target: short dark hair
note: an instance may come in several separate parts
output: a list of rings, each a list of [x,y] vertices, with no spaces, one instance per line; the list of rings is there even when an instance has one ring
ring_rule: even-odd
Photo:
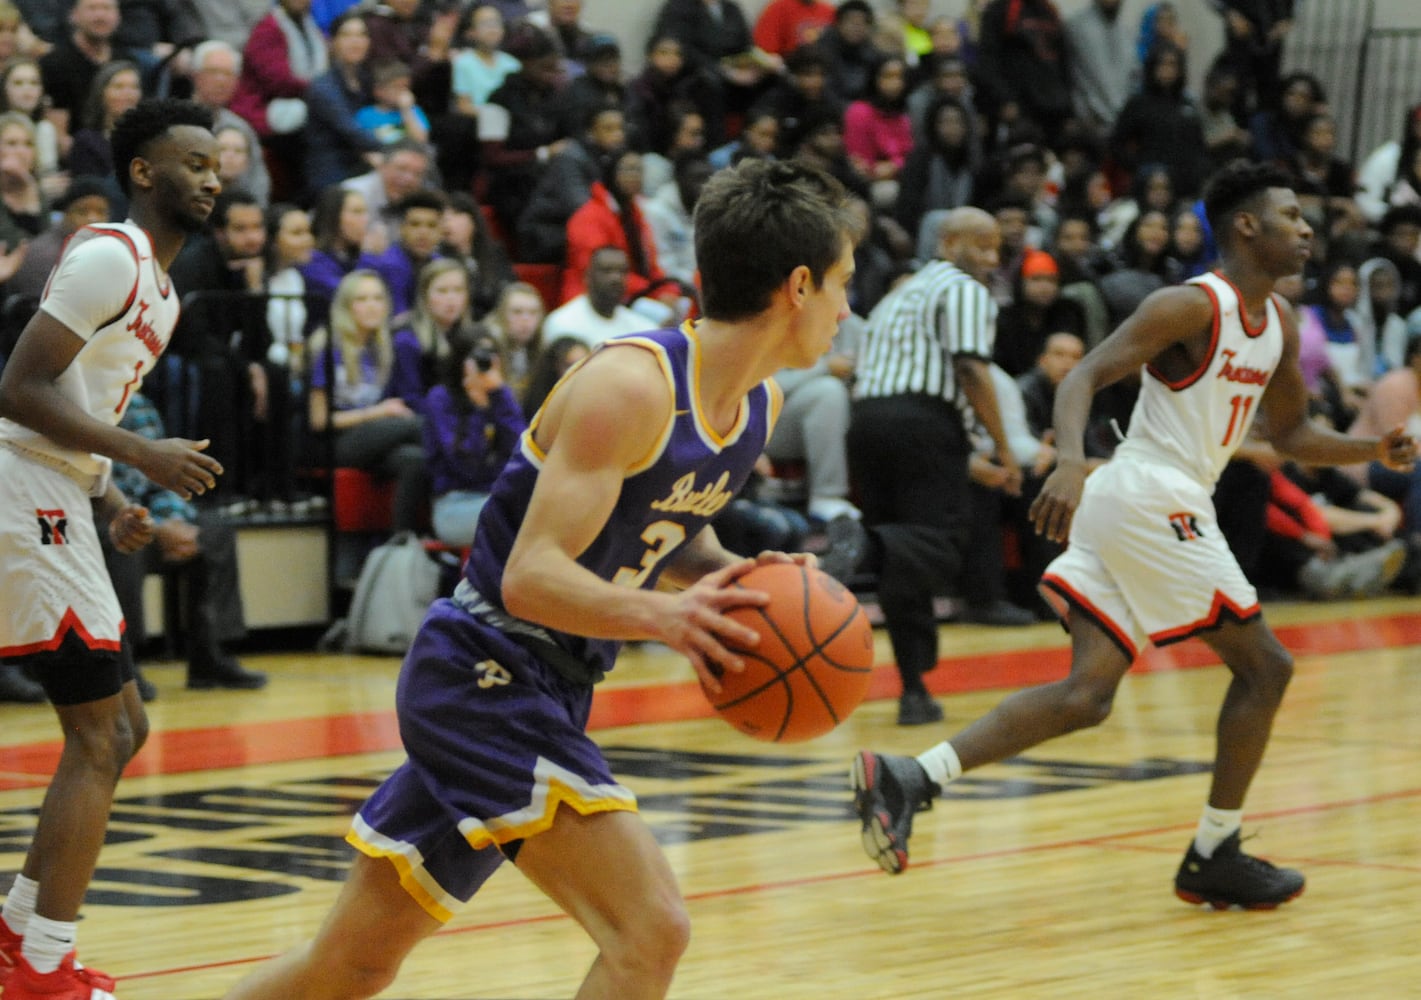
[[[402,152],[411,152],[423,156],[427,160],[431,159],[430,149],[426,144],[412,138],[405,137],[387,144],[382,148],[381,153],[384,161],[387,162],[395,155]]]
[[[526,21],[519,21],[514,24],[505,37],[503,49],[521,62],[525,63],[557,54],[556,44],[551,36],[539,27]]]
[[[871,24],[875,21],[874,10],[866,0],[845,0],[836,7],[834,20],[836,24],[841,22],[848,14],[856,12],[865,15]]]
[[[1399,205],[1388,209],[1377,224],[1378,235],[1387,236],[1399,225],[1412,225],[1421,227],[1421,206],[1413,205]]]
[[[401,79],[409,79],[413,76],[410,65],[396,58],[389,57],[376,60],[372,65],[370,71],[373,85],[377,87],[385,85]]]
[[[112,129],[110,140],[117,183],[125,196],[131,196],[130,171],[132,160],[139,158],[145,158],[152,143],[163,136],[172,127],[188,125],[211,130],[214,122],[213,112],[191,101],[168,98],[143,100],[120,116]]]
[[[1291,176],[1280,167],[1270,163],[1260,163],[1239,159],[1230,163],[1214,174],[1206,184],[1203,196],[1206,216],[1212,231],[1220,241],[1229,239],[1228,219],[1231,214],[1253,203],[1267,190],[1273,188],[1292,188]]]
[[[801,45],[790,52],[784,57],[785,71],[791,75],[798,75],[808,72],[818,71],[822,73],[827,73],[829,69],[828,60],[822,50],[812,45]]]
[[[711,320],[732,321],[747,319],[768,309],[773,294],[797,266],[807,266],[816,286],[821,285],[828,270],[839,260],[855,226],[843,185],[827,173],[801,162],[751,159],[714,175],[705,185],[694,215],[696,260],[701,274],[703,314]]]
[[[234,207],[245,206],[252,206],[261,210],[261,204],[254,194],[241,188],[231,188],[221,192],[215,200],[213,208],[210,214],[210,224],[213,229],[221,229],[226,226],[231,211]]]
[[[1421,333],[1408,338],[1405,346],[1403,364],[1410,365],[1412,361],[1421,351]]]
[[[412,209],[428,209],[439,213],[443,212],[448,203],[447,199],[441,192],[434,190],[421,189],[413,192],[400,199],[393,207],[393,214],[402,221]]]

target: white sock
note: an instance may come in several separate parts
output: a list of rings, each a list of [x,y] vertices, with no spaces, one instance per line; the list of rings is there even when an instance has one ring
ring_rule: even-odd
[[[22,953],[32,967],[41,974],[52,972],[58,968],[64,957],[74,950],[77,930],[76,923],[53,921],[36,914],[31,917],[25,936]]]
[[[1195,850],[1205,858],[1211,858],[1218,845],[1241,828],[1242,810],[1224,810],[1205,805],[1194,841]]]
[[[949,742],[944,741],[915,758],[927,773],[931,780],[941,787],[961,776],[963,769],[956,752]]]
[[[8,928],[17,935],[24,936],[30,920],[34,913],[38,890],[38,883],[29,879],[22,874],[17,874],[11,889],[0,912]]]

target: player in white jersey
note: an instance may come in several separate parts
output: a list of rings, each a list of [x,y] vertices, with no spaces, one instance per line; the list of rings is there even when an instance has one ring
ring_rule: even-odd
[[[98,1000],[111,997],[113,978],[78,965],[74,953],[75,922],[102,845],[116,781],[146,736],[148,723],[137,691],[132,660],[122,641],[123,621],[101,550],[100,529],[120,551],[133,551],[150,542],[154,529],[145,509],[129,504],[109,480],[111,461],[124,461],[185,498],[211,489],[222,467],[203,452],[207,442],[149,439],[116,427],[132,395],[166,346],[178,316],[178,297],[165,272],[189,233],[202,228],[220,188],[211,113],[189,101],[145,101],[121,117],[110,135],[119,183],[131,201],[125,224],[87,227],[70,240],[0,379],[0,654],[31,664],[55,709],[65,738],[62,754],[40,813],[30,850],[0,913],[0,986],[6,999]]]
[[[1415,460],[1416,444],[1398,427],[1382,438],[1350,438],[1318,428],[1307,419],[1308,394],[1298,365],[1299,337],[1290,315],[1273,294],[1274,282],[1302,270],[1313,237],[1285,172],[1240,161],[1218,172],[1205,191],[1205,208],[1222,253],[1220,270],[1195,282],[1158,291],[1076,367],[1058,389],[1054,413],[1060,459],[1030,511],[1039,532],[1070,546],[1046,571],[1042,589],[1065,613],[1072,640],[1072,664],[1068,678],[1015,693],[956,735],[915,758],[860,752],[851,774],[867,853],[892,874],[905,868],[913,815],[962,772],[1015,755],[1046,740],[1105,720],[1121,679],[1146,639],[1160,645],[1200,634],[1234,675],[1218,718],[1216,756],[1208,804],[1175,879],[1175,893],[1188,902],[1262,909],[1275,907],[1302,893],[1304,876],[1245,854],[1239,848],[1242,807],[1292,671],[1292,658],[1261,618],[1258,601],[1216,525],[1211,495],[1218,474],[1247,433],[1256,414],[1277,452],[1306,464],[1346,464],[1378,459],[1405,469]],[[1081,444],[1093,394],[1137,371],[1143,384],[1126,439],[1110,462],[1089,478]]]

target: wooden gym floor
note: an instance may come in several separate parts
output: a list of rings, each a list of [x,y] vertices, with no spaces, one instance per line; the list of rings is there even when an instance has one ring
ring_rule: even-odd
[[[910,871],[890,879],[862,855],[844,777],[858,747],[917,753],[950,728],[900,729],[893,724],[895,681],[882,632],[872,699],[835,733],[803,745],[756,744],[709,715],[685,664],[668,655],[631,650],[597,698],[596,736],[667,850],[688,900],[695,934],[671,994],[679,1000],[893,998],[1201,998],[1421,997],[1415,932],[1421,896],[1421,609],[1415,599],[1392,598],[1356,604],[1270,606],[1268,616],[1299,665],[1245,820],[1253,851],[1305,870],[1310,884],[1301,899],[1273,913],[1212,913],[1175,900],[1170,881],[1206,793],[1214,716],[1228,677],[1198,642],[1149,653],[1123,687],[1113,717],[1100,729],[1066,738],[970,776],[918,820]],[[195,1000],[216,997],[257,963],[310,936],[335,893],[351,853],[341,840],[351,811],[401,757],[391,710],[396,660],[295,654],[247,658],[273,677],[263,693],[185,692],[177,665],[149,667],[163,694],[150,708],[154,735],[119,787],[109,839],[83,915],[81,957],[119,977],[121,1000]],[[579,929],[507,865],[467,910],[413,955],[390,998],[546,998],[572,995],[594,953]],[[1067,662],[1063,632],[1047,624],[1017,631],[943,626],[943,663],[931,678],[954,728],[989,708],[1006,688],[1061,676]],[[0,890],[19,867],[58,744],[49,708],[0,705]]]

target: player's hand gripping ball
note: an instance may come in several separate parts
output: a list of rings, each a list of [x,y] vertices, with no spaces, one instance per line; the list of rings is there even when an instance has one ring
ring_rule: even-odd
[[[735,581],[739,587],[767,592],[771,601],[763,607],[742,606],[728,611],[728,616],[760,634],[759,645],[747,649],[729,645],[746,662],[743,672],[720,671],[721,692],[705,692],[715,710],[734,727],[756,739],[773,742],[801,742],[827,733],[849,716],[866,695],[874,661],[873,631],[864,611],[850,590],[823,572],[794,563],[775,563],[759,565]]]

